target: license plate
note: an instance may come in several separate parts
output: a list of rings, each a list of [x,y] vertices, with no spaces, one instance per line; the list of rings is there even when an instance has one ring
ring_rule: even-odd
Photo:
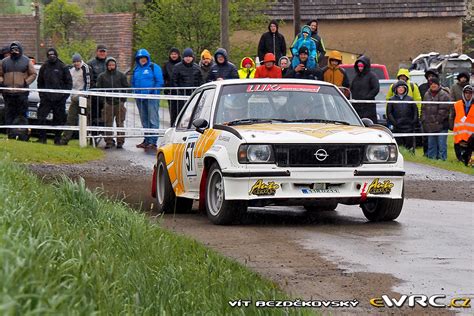
[[[37,112],[35,111],[27,111],[27,118],[32,119],[37,119]],[[54,114],[50,113],[48,114],[46,119],[48,120],[52,120],[53,119],[53,115]]]

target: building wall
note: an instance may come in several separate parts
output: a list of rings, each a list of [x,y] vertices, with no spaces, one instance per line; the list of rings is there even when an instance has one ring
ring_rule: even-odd
[[[89,22],[79,30],[80,37],[90,37],[98,44],[105,44],[108,48],[108,55],[117,58],[119,69],[125,70],[130,66],[132,58],[133,24],[133,15],[129,13],[122,13],[120,14],[86,14],[85,19]],[[2,30],[0,33],[0,47],[6,46],[13,41],[17,41],[21,42],[24,48],[24,53],[29,56],[35,56],[36,29],[34,17],[27,15],[0,15],[0,25],[2,25]],[[45,60],[45,49],[50,45],[47,39],[43,44],[41,60]],[[59,56],[63,61],[69,62],[70,58]]]
[[[432,52],[449,53],[462,51],[462,19],[455,17],[444,17],[442,18],[376,19],[352,20],[321,20],[319,24],[319,32],[323,39],[326,47],[352,53],[360,54],[364,53],[370,57],[372,62],[386,65],[391,76],[395,76],[400,64],[411,65],[411,59],[422,53]],[[255,55],[260,36],[250,32],[240,31],[235,33],[231,40],[232,44],[242,42],[255,42]],[[280,24],[280,32],[285,36],[288,48],[294,40],[292,21]],[[267,31],[266,25],[260,33]],[[346,63],[354,62],[347,59]]]

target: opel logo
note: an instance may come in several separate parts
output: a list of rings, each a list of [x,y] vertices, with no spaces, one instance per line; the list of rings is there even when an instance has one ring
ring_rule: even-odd
[[[323,161],[329,156],[325,150],[323,149],[318,149],[314,155],[318,161]]]

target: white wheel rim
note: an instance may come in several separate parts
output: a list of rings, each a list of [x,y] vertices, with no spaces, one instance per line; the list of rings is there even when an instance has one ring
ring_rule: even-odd
[[[212,216],[217,216],[221,210],[224,199],[224,185],[222,175],[220,171],[216,169],[211,173],[208,184],[207,193],[207,200],[209,211]]]
[[[162,205],[164,200],[165,190],[165,169],[163,163],[160,163],[158,167],[157,178],[157,187],[158,185],[157,192],[157,199],[159,204]]]

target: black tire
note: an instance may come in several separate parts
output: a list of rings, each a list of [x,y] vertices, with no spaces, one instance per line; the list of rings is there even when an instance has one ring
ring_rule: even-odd
[[[376,222],[387,221],[391,221],[395,219],[399,216],[401,212],[403,207],[404,197],[404,187],[402,190],[402,199],[392,199],[376,198],[370,199],[366,202],[360,205],[365,217],[370,221]]]
[[[193,200],[191,199],[176,197],[176,196],[172,187],[166,165],[163,155],[159,155],[157,164],[156,177],[156,184],[157,190],[156,194],[157,210],[161,213],[182,213],[189,212],[192,208]]]
[[[205,200],[207,216],[212,223],[219,225],[228,225],[239,219],[247,210],[247,205],[246,201],[236,200],[225,200],[225,192],[223,178],[221,170],[218,164],[214,161],[209,170],[206,185],[206,202]]]
[[[312,202],[314,203],[309,203],[304,205],[305,210],[309,212],[316,212],[329,211],[333,211],[337,208],[338,204],[337,202],[327,202],[317,203]]]

